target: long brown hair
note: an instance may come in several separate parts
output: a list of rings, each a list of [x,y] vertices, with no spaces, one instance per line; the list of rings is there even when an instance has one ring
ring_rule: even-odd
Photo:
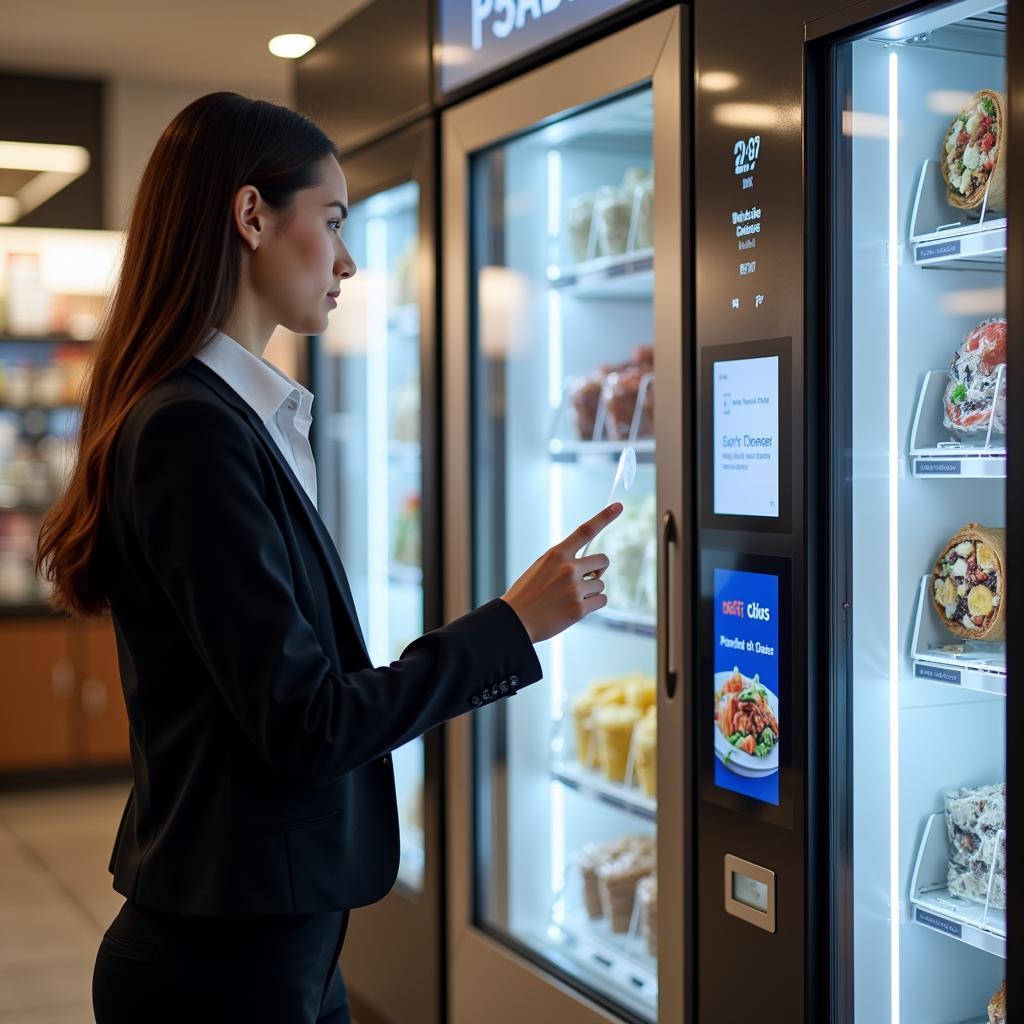
[[[139,183],[125,239],[121,271],[84,386],[82,414],[77,461],[67,487],[43,520],[37,544],[35,567],[55,586],[50,602],[54,608],[82,616],[100,615],[108,604],[102,562],[96,556],[114,446],[130,409],[150,390],[193,357],[215,327],[232,312],[238,296],[242,242],[233,224],[232,203],[239,187],[252,184],[275,210],[289,210],[297,191],[317,184],[316,162],[337,150],[329,139],[312,121],[287,108],[224,91],[199,97],[176,116],[160,136]]]

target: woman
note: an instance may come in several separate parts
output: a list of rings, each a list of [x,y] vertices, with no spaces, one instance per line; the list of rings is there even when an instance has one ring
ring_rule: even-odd
[[[340,236],[348,205],[346,183],[332,143],[312,122],[285,108],[220,92],[191,103],[165,129],[142,177],[128,229],[120,279],[99,342],[84,404],[78,461],[68,488],[42,525],[36,564],[55,585],[54,606],[82,616],[111,611],[129,720],[133,786],[115,842],[110,871],[126,902],[102,941],[94,973],[94,1004],[98,1023],[193,1020],[300,1022],[349,1020],[347,999],[337,962],[350,909],[383,898],[396,878],[399,845],[390,750],[436,725],[478,706],[509,697],[542,676],[533,646],[603,606],[604,555],[575,556],[622,508],[611,506],[544,555],[501,597],[411,644],[397,663],[375,669],[368,658],[343,569],[315,505],[315,473],[308,441],[310,393],[261,358],[278,323],[301,336],[323,333],[341,284],[357,270]]]

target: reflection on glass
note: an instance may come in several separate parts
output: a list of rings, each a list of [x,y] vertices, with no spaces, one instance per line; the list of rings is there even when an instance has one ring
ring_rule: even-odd
[[[839,267],[849,267],[849,277],[837,281],[837,305],[849,313],[843,345],[849,363],[852,450],[851,564],[852,626],[855,1020],[924,1022],[1003,1019],[994,1008],[1006,970],[1005,695],[1007,685],[1003,559],[1006,541],[1005,302],[1006,213],[999,169],[1005,146],[1005,6],[964,17],[964,4],[934,9],[840,48],[838,65],[853,87],[844,127],[845,181],[839,181]]]
[[[604,505],[624,448],[635,452],[623,516],[592,546],[613,558],[607,576],[608,607],[539,649],[546,681],[474,716],[476,922],[584,988],[652,1020],[657,1008],[655,625],[656,621],[654,445],[652,105],[646,88],[558,121],[473,159],[472,191],[475,310],[475,562],[479,597],[499,592],[543,550]]]
[[[329,409],[321,466],[321,512],[339,547],[374,664],[385,664],[399,657],[406,646],[423,632],[419,315],[415,279],[419,195],[416,183],[408,183],[353,204],[343,234],[359,270],[343,288],[340,304],[323,339],[324,361],[316,399]],[[400,883],[417,891],[422,885],[424,855],[423,826],[424,742],[417,740],[394,752],[401,835]]]

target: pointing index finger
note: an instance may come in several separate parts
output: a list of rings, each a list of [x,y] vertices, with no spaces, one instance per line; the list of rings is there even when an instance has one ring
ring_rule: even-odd
[[[571,556],[575,556],[580,549],[594,540],[602,530],[612,522],[621,514],[623,507],[621,503],[615,502],[576,528],[559,546],[563,551]]]

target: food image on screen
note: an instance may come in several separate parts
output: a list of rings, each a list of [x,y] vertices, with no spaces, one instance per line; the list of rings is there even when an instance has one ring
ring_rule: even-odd
[[[751,680],[745,680],[738,668],[734,668],[733,673],[716,696],[716,709],[715,716],[720,732],[732,746],[749,755],[760,758],[766,757],[774,748],[779,738],[779,727],[776,717],[769,704],[767,689],[761,685],[757,675]]]
[[[1005,530],[968,523],[952,537],[935,563],[932,575],[932,597],[935,610],[947,628],[957,636],[969,639],[994,641],[1005,639],[1006,629]]]
[[[940,162],[950,204],[964,210],[980,209],[987,197],[987,209],[1005,210],[1006,168],[1005,158],[1006,102],[1004,94],[994,90],[984,89],[976,92],[970,104],[953,119],[945,137]]]
[[[993,432],[1001,434],[1006,432],[1006,407],[1007,321],[1003,318],[992,318],[984,321],[969,332],[954,355],[949,372],[949,378],[944,395],[944,426],[958,437],[987,432],[991,423]]]

